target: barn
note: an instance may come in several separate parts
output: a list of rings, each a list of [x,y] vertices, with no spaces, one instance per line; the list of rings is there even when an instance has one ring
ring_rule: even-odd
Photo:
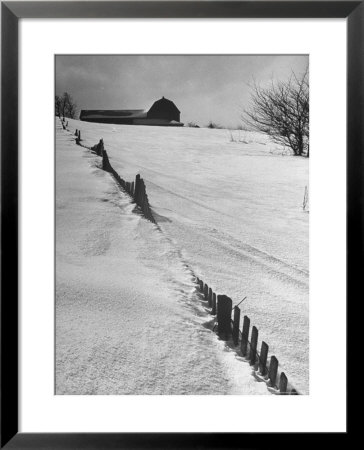
[[[174,103],[170,100],[163,97],[155,102],[148,111],[138,109],[124,110],[81,110],[80,116],[80,120],[92,122],[118,124],[139,125],[166,126],[184,126],[180,121],[180,112]]]

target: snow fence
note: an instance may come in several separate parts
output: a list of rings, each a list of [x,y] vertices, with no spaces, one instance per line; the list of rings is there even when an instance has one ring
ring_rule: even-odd
[[[144,180],[137,174],[134,181],[126,181],[119,175],[111,165],[108,155],[104,147],[103,139],[100,139],[99,143],[91,147],[86,146],[81,144],[81,131],[76,129],[75,133],[76,139],[76,144],[87,148],[95,153],[102,158],[102,169],[112,174],[118,184],[133,200],[139,207],[144,217],[153,223],[156,223],[151,210]]]
[[[264,381],[273,393],[285,395],[299,395],[298,391],[292,386],[284,372],[279,370],[279,360],[273,355],[268,358],[269,348],[268,344],[262,340],[260,352],[258,352],[258,340],[259,330],[254,326],[252,326],[250,339],[249,341],[250,323],[250,318],[244,314],[242,331],[240,328],[240,319],[241,311],[238,306],[232,307],[232,302],[231,298],[225,295],[218,295],[205,283],[200,278],[196,277],[196,282],[198,286],[198,290],[202,293],[204,300],[208,302],[208,307],[211,309],[210,314],[216,316],[217,333],[221,339],[231,342],[234,347],[239,347],[242,356],[246,358],[254,370],[254,376],[260,381]],[[137,173],[135,181],[129,182],[120,177],[111,165],[106,151],[104,147],[103,139],[100,139],[99,143],[91,147],[81,144],[81,131],[76,129],[74,134],[76,137],[76,144],[86,148],[92,151],[102,158],[102,169],[112,174],[118,184],[135,202],[139,207],[145,218],[156,224],[156,222],[151,211],[144,181]],[[65,118],[61,119],[63,129],[68,131],[65,122]],[[231,318],[234,311],[234,318]]]
[[[208,306],[212,315],[216,315],[216,319],[217,333],[222,340],[231,341],[234,347],[240,346],[241,355],[246,358],[254,370],[254,374],[256,378],[267,383],[268,386],[274,393],[286,395],[298,395],[297,391],[288,381],[288,379],[284,372],[279,370],[279,360],[273,355],[268,359],[269,345],[262,340],[260,352],[258,352],[258,329],[252,325],[250,341],[249,339],[250,321],[248,316],[244,315],[242,331],[240,331],[240,319],[241,311],[238,306],[232,307],[232,299],[225,295],[218,295],[205,283],[196,276],[196,282],[198,286],[198,290],[202,293],[204,300],[208,302]],[[233,320],[231,318],[233,312]]]

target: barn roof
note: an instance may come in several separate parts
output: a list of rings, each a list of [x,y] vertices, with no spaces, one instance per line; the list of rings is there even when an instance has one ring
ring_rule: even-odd
[[[155,103],[151,106],[153,107],[153,106],[165,103],[166,104],[171,104],[169,105],[174,106],[179,113],[180,111],[176,106],[174,102],[168,99],[167,99],[163,96],[162,98],[154,102]]]
[[[146,117],[146,112],[142,109],[134,110],[81,110],[80,117],[84,118],[86,117],[91,119],[91,118],[95,119],[100,118],[110,118],[114,119],[121,118],[142,118]]]

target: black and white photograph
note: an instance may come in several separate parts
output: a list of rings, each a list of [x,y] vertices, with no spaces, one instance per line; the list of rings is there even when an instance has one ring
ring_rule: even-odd
[[[56,54],[55,62],[55,395],[309,395],[309,230],[310,208],[309,162],[309,56],[305,54],[240,55],[236,54],[153,55]]]

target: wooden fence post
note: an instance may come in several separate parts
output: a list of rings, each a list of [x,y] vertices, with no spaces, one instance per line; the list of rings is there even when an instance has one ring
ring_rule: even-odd
[[[202,294],[203,291],[203,281],[201,280],[199,280],[199,289]]]
[[[250,365],[255,365],[256,361],[256,357],[258,337],[258,330],[254,325],[252,328],[251,342],[250,347]]]
[[[204,287],[204,296],[205,300],[208,300],[208,286],[205,282]]]
[[[249,333],[250,325],[250,321],[249,317],[245,315],[244,317],[243,324],[242,336],[241,347],[241,351],[243,356],[246,356],[247,352],[248,342]]]
[[[216,305],[216,293],[213,293],[212,302],[212,308],[211,313],[212,315],[216,315],[217,310]]]
[[[76,137],[76,144],[79,145],[80,145],[81,138],[81,134],[80,130],[76,130],[77,134],[78,133]]]
[[[141,194],[140,205],[142,212],[143,210],[143,209],[145,198],[145,187],[144,182],[142,179],[141,186]]]
[[[267,359],[269,347],[267,343],[263,341],[262,341],[260,354],[259,361],[259,369],[262,376],[264,376],[267,372],[267,367],[266,369],[267,363]]]
[[[146,192],[146,188],[145,183],[143,178],[142,180],[142,209],[143,209],[145,202]]]
[[[97,153],[100,157],[102,154],[103,149],[104,151],[104,146],[103,139],[100,139],[99,143],[97,147]]]
[[[217,315],[218,327],[218,333],[220,337],[225,340],[229,339],[231,335],[231,323],[232,303],[231,299],[225,295],[218,295]]]
[[[138,202],[139,188],[140,178],[140,174],[137,174],[135,180],[134,198],[134,199],[137,204]]]
[[[143,198],[143,205],[142,210],[144,214],[145,215],[146,215],[147,205],[147,196],[145,188],[145,185],[144,188],[144,194],[145,194]]]
[[[238,345],[239,341],[239,337],[240,329],[239,331],[240,323],[240,308],[237,306],[235,306],[234,309],[234,313],[233,330],[232,335],[233,333],[233,339],[234,345]]]
[[[141,179],[141,193],[140,206],[143,211],[143,208],[145,196],[145,186],[144,181],[145,180]]]
[[[284,372],[283,371],[280,375],[280,379],[279,388],[280,393],[285,393],[287,392],[287,388],[288,380]]]
[[[145,188],[144,184],[143,179],[141,179],[140,186],[140,196],[139,205],[142,210],[143,210],[144,199],[145,195]]]
[[[208,291],[208,303],[209,307],[212,307],[212,291],[211,286]]]
[[[138,185],[136,194],[135,198],[137,205],[140,205],[141,196],[141,192],[142,186],[140,175],[138,175],[138,179],[136,179],[136,181],[137,185]]]
[[[269,378],[271,382],[271,384],[274,388],[276,386],[276,382],[278,367],[278,361],[276,357],[274,356],[272,356],[270,360],[269,371]]]

